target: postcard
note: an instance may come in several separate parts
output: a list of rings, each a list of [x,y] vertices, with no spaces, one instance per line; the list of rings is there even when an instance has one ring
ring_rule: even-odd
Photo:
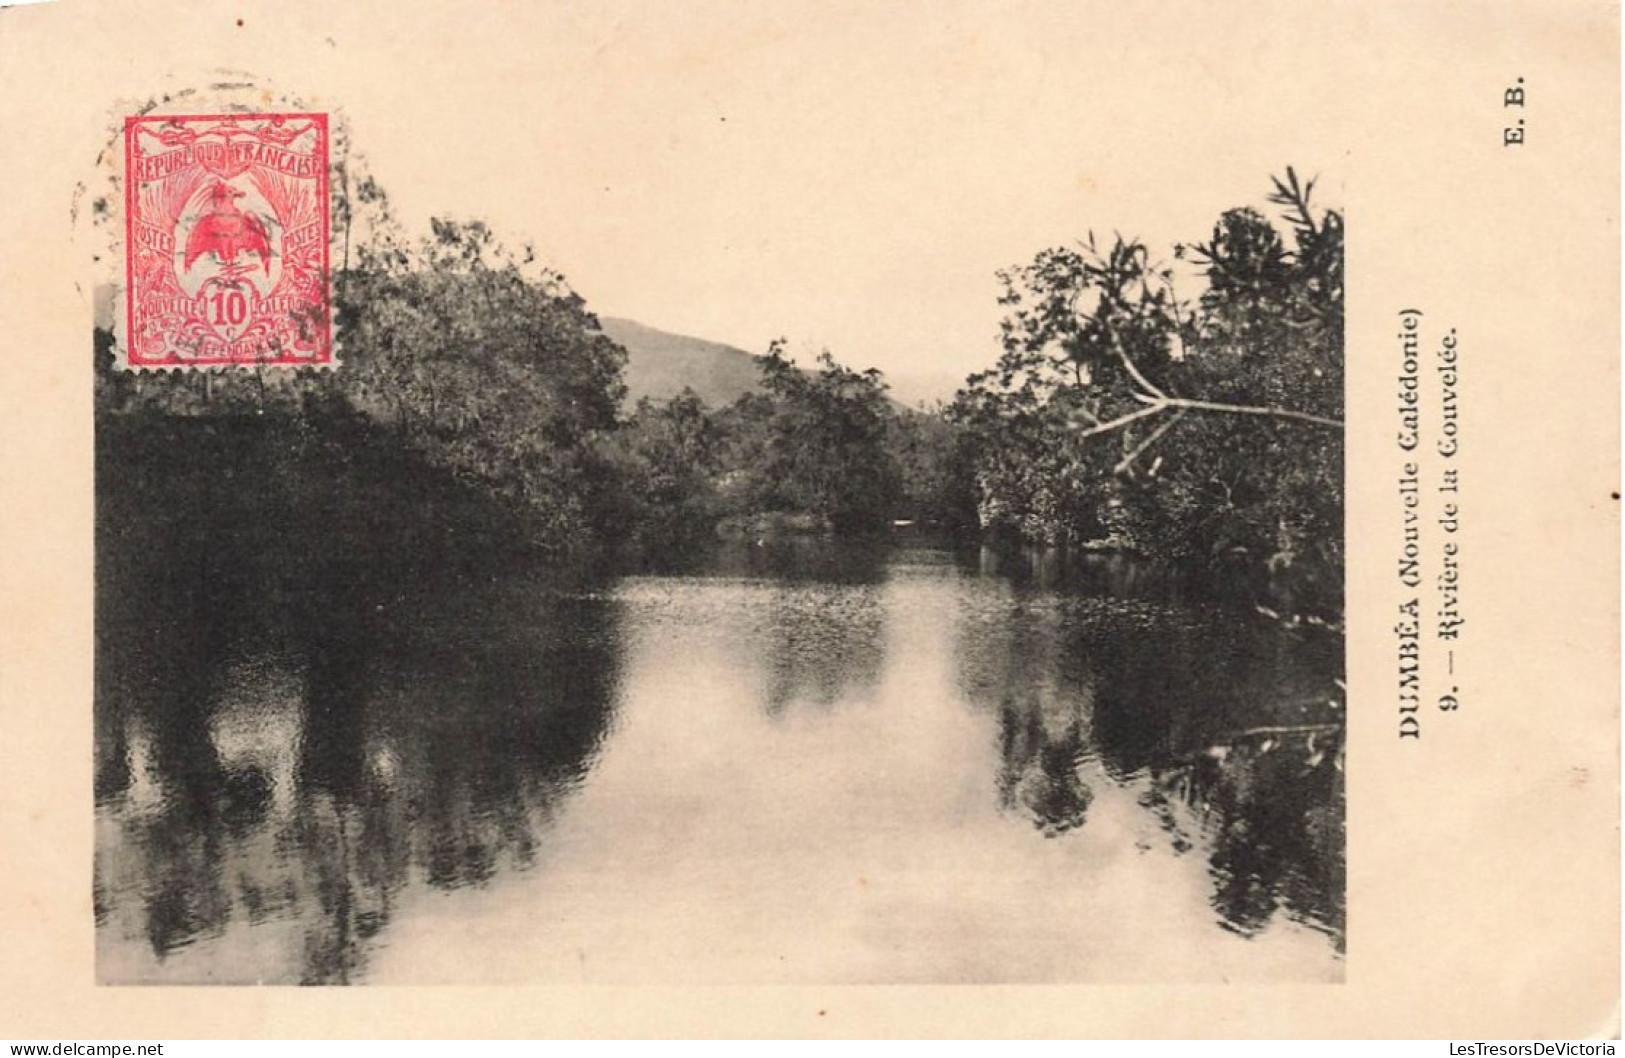
[[[0,10],[5,196],[6,659],[0,690],[0,905],[7,918],[2,1034],[22,1038],[791,1036],[1612,1038],[1619,1034],[1619,13],[1594,5],[770,3],[116,5],[67,1]]]

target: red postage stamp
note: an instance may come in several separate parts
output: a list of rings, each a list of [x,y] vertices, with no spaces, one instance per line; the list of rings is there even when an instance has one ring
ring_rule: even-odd
[[[126,121],[126,282],[128,313],[124,364],[132,369],[246,365],[314,366],[333,363],[329,290],[328,120],[320,113],[131,116]]]

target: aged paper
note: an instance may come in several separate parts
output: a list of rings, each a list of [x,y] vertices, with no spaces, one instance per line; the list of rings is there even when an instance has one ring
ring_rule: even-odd
[[[0,10],[0,126],[6,130],[0,334],[4,334],[4,659],[0,674],[0,910],[5,920],[0,1036],[22,1039],[367,1036],[1617,1037],[1619,990],[1619,29],[1617,8],[1596,4],[1159,4],[600,4],[114,5],[72,1]],[[998,354],[995,274],[1044,248],[1118,230],[1161,247],[1207,238],[1220,210],[1261,202],[1270,177],[1294,166],[1347,221],[1346,472],[1347,928],[1333,972],[1226,973],[1022,974],[967,972],[852,973],[833,951],[828,972],[788,984],[766,976],[673,977],[672,950],[620,952],[651,967],[648,978],[578,985],[561,959],[529,979],[494,949],[414,974],[412,951],[433,954],[434,936],[400,937],[394,983],[347,988],[129,986],[145,973],[98,953],[94,726],[93,336],[120,282],[113,186],[125,117],[245,93],[270,110],[332,113],[409,228],[443,215],[485,219],[510,243],[529,242],[597,311],[761,352],[778,336],[886,371],[896,391],[989,368]],[[687,951],[731,951],[730,915],[695,903]],[[716,900],[742,899],[739,879],[717,874]]]

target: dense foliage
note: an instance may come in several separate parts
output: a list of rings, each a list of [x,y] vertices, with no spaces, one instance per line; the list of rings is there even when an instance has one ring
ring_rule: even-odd
[[[1249,207],[1223,213],[1207,241],[1174,248],[1173,262],[1157,262],[1144,244],[1122,238],[1048,250],[1004,274],[1002,354],[994,368],[972,377],[947,408],[908,411],[891,401],[879,371],[849,369],[824,352],[812,369],[799,368],[778,342],[762,357],[760,390],[714,410],[692,393],[623,411],[625,352],[603,334],[582,299],[529,252],[507,252],[483,224],[435,220],[428,238],[407,240],[374,181],[353,179],[337,213],[345,264],[335,280],[336,330],[344,365],[337,371],[125,374],[112,371],[106,333],[98,343],[98,404],[104,414],[168,418],[269,416],[293,435],[342,437],[344,446],[375,445],[480,495],[519,517],[526,542],[564,559],[592,553],[642,556],[686,551],[729,530],[870,533],[898,520],[1023,544],[1118,548],[1241,580],[1255,599],[1298,612],[1334,614],[1341,608],[1343,217],[1311,206],[1311,189],[1289,169],[1270,197],[1285,213],[1285,232]],[[1176,277],[1202,285],[1194,302],[1175,295]]]
[[[244,370],[132,374],[113,371],[105,333],[98,349],[98,401],[103,410],[119,416],[230,419],[248,416],[282,422],[285,451],[294,437],[342,439],[342,459],[357,445],[395,451],[399,477],[470,485],[491,498],[494,508],[524,511],[526,543],[561,556],[579,556],[609,531],[616,479],[602,449],[618,423],[625,352],[600,333],[595,319],[560,276],[502,248],[482,224],[435,220],[430,236],[411,246],[388,226],[387,212],[379,225],[389,233],[358,249],[355,265],[335,280],[335,331],[343,366],[331,371]]]
[[[666,552],[683,555],[714,538],[714,527],[724,511],[720,480],[726,455],[727,431],[696,394],[689,390],[664,403],[643,398],[614,440],[612,459],[620,486],[624,543],[635,556],[649,558]]]
[[[886,444],[892,411],[878,370],[854,371],[837,363],[827,352],[820,356],[816,373],[803,373],[784,353],[782,343],[774,343],[763,360],[763,388],[767,397],[748,448],[738,454],[748,457],[735,469],[747,479],[746,502],[759,509],[801,511],[814,515],[837,532],[865,532],[883,527],[890,513],[899,490],[897,465]]]
[[[338,375],[347,403],[384,424],[428,460],[521,503],[535,514],[537,540],[564,551],[584,533],[602,531],[601,513],[610,476],[599,449],[601,439],[616,426],[625,353],[601,334],[582,300],[546,269],[527,275],[523,263],[504,253],[482,225],[435,221],[432,236],[403,267],[365,269],[348,276],[340,287],[338,324],[347,362]]]
[[[1002,326],[1003,355],[993,369],[970,378],[948,415],[975,437],[974,489],[983,529],[1043,544],[1104,543],[1208,571],[1227,570],[1276,604],[1332,614],[1341,608],[1342,505],[1343,224],[1341,214],[1311,207],[1311,189],[1290,170],[1270,198],[1286,209],[1288,239],[1255,209],[1225,212],[1207,241],[1173,251],[1206,281],[1194,304],[1175,296],[1176,264],[1156,262],[1144,244],[1124,239],[1042,251],[1031,264],[1002,272],[1008,313]]]

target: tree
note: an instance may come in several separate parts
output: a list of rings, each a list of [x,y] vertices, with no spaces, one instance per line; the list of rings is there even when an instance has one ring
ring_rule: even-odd
[[[604,335],[583,301],[559,274],[537,265],[532,251],[509,252],[483,223],[435,219],[426,238],[407,239],[376,180],[344,170],[335,204],[335,227],[343,241],[342,270],[334,278],[335,331],[342,364],[337,370],[119,373],[112,371],[111,335],[97,336],[97,405],[104,413],[178,419],[256,420],[280,432],[267,454],[285,454],[292,438],[319,435],[347,455],[356,443],[392,455],[398,482],[408,489],[445,475],[420,475],[424,463],[524,513],[530,540],[559,556],[578,553],[615,529],[615,483],[603,446],[619,417],[625,352]]]
[[[614,468],[622,490],[624,518],[629,543],[636,554],[654,563],[684,558],[704,541],[714,538],[714,527],[722,511],[719,484],[724,455],[725,432],[699,396],[686,387],[677,397],[661,402],[644,397],[612,441]]]
[[[533,255],[507,253],[483,224],[433,220],[432,234],[414,250],[362,257],[363,267],[341,278],[338,320],[344,366],[340,373],[344,399],[368,417],[388,425],[409,446],[463,478],[522,503],[532,513],[535,541],[557,552],[576,550],[601,526],[607,482],[598,442],[616,423],[625,353],[602,333],[583,302],[556,273],[535,267]]]
[[[897,464],[900,478],[898,516],[957,533],[974,530],[976,523],[976,498],[973,481],[974,453],[965,430],[948,419],[941,404],[934,408],[898,411],[892,416],[888,444]]]
[[[1144,244],[1118,237],[1104,249],[1090,236],[1082,245],[1042,251],[1031,264],[1001,273],[1008,314],[1002,325],[1003,354],[994,369],[972,377],[951,408],[951,417],[978,437],[976,484],[983,527],[1057,545],[1101,538],[1143,552],[1205,566],[1244,566],[1260,591],[1265,581],[1320,608],[1340,607],[1341,563],[1342,215],[1311,206],[1312,188],[1289,169],[1268,198],[1285,209],[1291,244],[1255,209],[1234,209],[1220,216],[1209,241],[1175,249],[1207,283],[1194,305],[1176,296],[1174,267],[1154,262]]]
[[[888,432],[893,414],[882,376],[877,370],[854,371],[839,364],[826,352],[819,357],[817,373],[805,373],[784,355],[783,343],[775,341],[762,361],[764,400],[746,395],[740,419],[759,422],[761,441],[755,452],[746,452],[749,491],[759,509],[802,511],[825,518],[837,532],[862,532],[882,527],[890,516],[899,490],[898,468],[888,446]]]

